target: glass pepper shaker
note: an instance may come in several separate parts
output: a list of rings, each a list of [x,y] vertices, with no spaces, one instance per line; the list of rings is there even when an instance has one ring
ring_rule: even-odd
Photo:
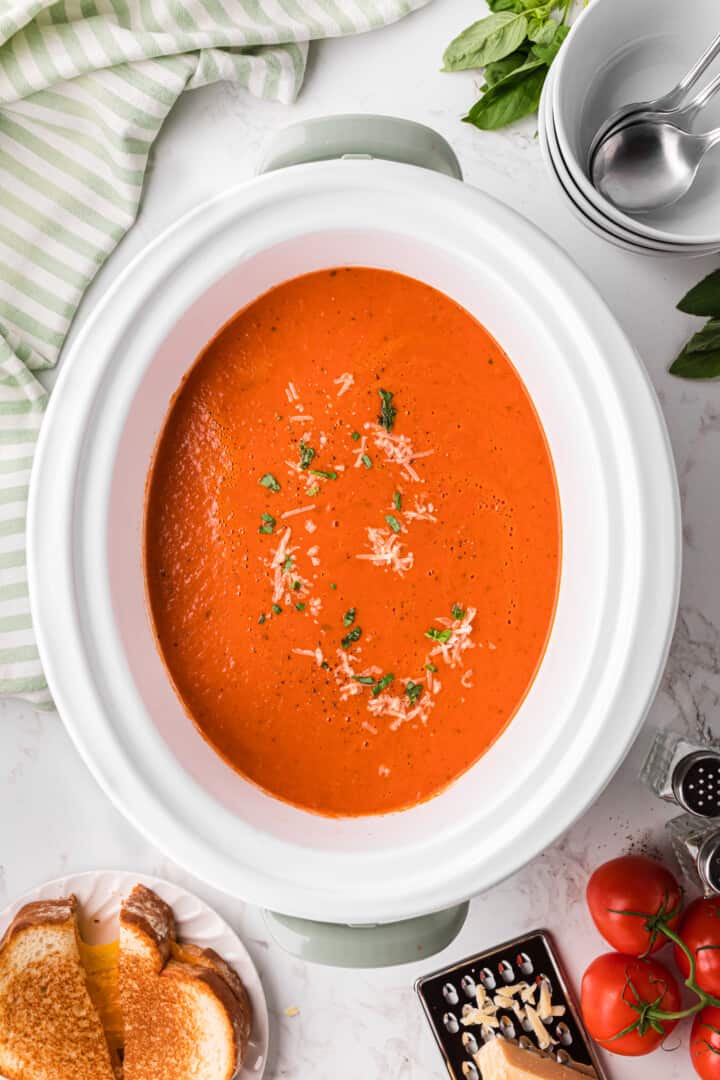
[[[672,846],[681,868],[683,875],[692,885],[701,889],[705,896],[720,894],[720,822],[708,820],[703,821],[693,814],[684,814],[670,820],[666,826],[671,839]]]
[[[654,793],[666,801],[677,804],[689,814],[699,818],[720,818],[720,752],[706,745],[696,743],[673,731],[661,731],[657,734],[641,771],[641,778]]]

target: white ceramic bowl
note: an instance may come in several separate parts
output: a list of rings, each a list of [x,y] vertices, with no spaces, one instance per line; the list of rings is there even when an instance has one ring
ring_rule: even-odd
[[[505,206],[453,179],[406,165],[375,161],[334,161],[280,170],[237,187],[187,216],[139,256],[103,298],[67,356],[41,434],[34,470],[28,524],[28,556],[32,608],[42,659],[59,710],[80,751],[104,789],[139,829],[180,864],[225,891],[289,914],[349,923],[390,921],[440,909],[490,887],[545,848],[597,797],[631,745],[655,692],[664,666],[676,612],[680,563],[680,519],[673,460],[660,410],[642,365],[602,300],[566,255],[534,227]],[[564,524],[562,576],[555,624],[538,676],[512,724],[487,754],[450,788],[429,803],[386,817],[334,820],[310,815],[269,797],[231,771],[201,738],[175,698],[154,645],[144,599],[141,544],[144,487],[152,450],[171,396],[197,353],[231,314],[268,288],[295,275],[340,264],[372,265],[404,272],[438,287],[482,321],[512,357],[539,411],[555,462]]]
[[[587,154],[595,132],[614,110],[626,103],[652,99],[670,90],[709,44],[719,27],[716,0],[688,0],[680,5],[674,0],[593,0],[576,21],[553,67],[552,109],[560,150],[576,185],[595,209],[634,234],[658,241],[686,244],[720,244],[720,153],[709,153],[689,194],[674,205],[648,214],[632,216],[622,213],[597,192],[587,176]],[[720,98],[716,98],[696,120],[695,130],[707,130],[720,124]],[[701,86],[720,70],[718,60],[703,78]]]
[[[552,109],[554,67],[548,75],[541,99],[539,111],[538,128],[541,151],[551,177],[558,185],[566,198],[568,205],[578,219],[596,235],[627,251],[657,257],[662,255],[700,257],[714,253],[720,249],[720,242],[713,245],[687,245],[654,240],[634,233],[613,221],[587,200],[570,173],[558,142]]]
[[[561,191],[567,205],[575,217],[596,236],[629,253],[659,257],[665,253],[643,245],[634,239],[629,240],[615,234],[609,226],[608,219],[597,221],[591,205],[587,202],[574,184],[572,178],[564,167],[560,156],[551,115],[551,71],[546,80],[540,103],[538,117],[538,131],[541,153],[550,177]]]

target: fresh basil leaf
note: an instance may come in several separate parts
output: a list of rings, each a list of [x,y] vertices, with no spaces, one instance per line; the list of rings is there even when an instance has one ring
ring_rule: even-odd
[[[545,62],[548,66],[552,63],[569,32],[569,26],[555,24],[555,28],[552,32],[552,34],[546,42],[544,34],[532,46],[531,53]]]
[[[539,61],[521,69],[517,69],[495,86],[487,90],[481,98],[472,108],[464,120],[483,130],[497,130],[536,111],[548,69],[544,63]]]
[[[549,22],[553,22],[555,20],[549,20],[532,15],[528,19],[528,23],[526,37],[530,42],[534,42],[541,38]],[[554,32],[554,28],[551,26],[548,32],[551,37]]]
[[[495,84],[496,89],[502,86],[506,88],[524,80],[528,73],[538,70],[545,66],[544,62],[530,54],[525,59],[524,63],[510,71],[505,77]]]
[[[493,13],[508,11],[520,13],[527,9],[523,0],[488,0],[488,6]]]
[[[673,362],[669,369],[670,374],[679,377],[689,379],[710,379],[720,377],[720,348],[715,350],[689,353],[684,349]]]
[[[512,72],[523,65],[527,59],[527,53],[521,49],[514,52],[507,57],[492,63],[486,66],[484,72],[485,83],[488,88],[496,85],[504,79]]]
[[[687,293],[677,305],[678,309],[683,312],[695,315],[720,317],[720,270],[716,270],[706,277]]]
[[[453,40],[445,51],[443,59],[445,71],[455,71],[483,67],[490,63],[502,59],[515,51],[525,40],[528,20],[526,16],[512,11],[500,11],[474,23]]]
[[[543,18],[531,17],[528,22],[527,38],[533,43],[548,44],[552,41],[556,31],[559,27],[559,23],[554,19],[550,18]]]
[[[684,352],[690,354],[712,351],[716,349],[720,349],[720,319],[713,318],[708,321],[703,328],[692,337],[685,346]]]

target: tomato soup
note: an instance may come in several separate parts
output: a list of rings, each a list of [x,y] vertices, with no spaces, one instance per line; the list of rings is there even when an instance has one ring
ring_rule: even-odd
[[[238,772],[284,802],[326,815],[365,815],[405,809],[440,792],[487,751],[513,717],[532,681],[547,641],[555,607],[560,561],[560,519],[553,465],[539,419],[517,372],[488,332],[460,306],[425,284],[390,271],[352,267],[309,274],[272,289],[234,317],[199,356],[172,402],[157,448],[146,495],[145,560],[148,597],[158,646],[184,708],[207,741]]]

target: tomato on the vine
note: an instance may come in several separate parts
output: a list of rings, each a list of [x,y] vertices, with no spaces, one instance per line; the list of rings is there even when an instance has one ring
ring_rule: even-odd
[[[695,1017],[691,1033],[690,1044],[691,1059],[698,1076],[703,1080],[720,1080],[720,1009],[709,1005]]]
[[[653,1051],[675,1027],[676,1021],[662,1019],[652,1010],[674,1013],[680,1010],[681,998],[677,982],[671,973],[659,962],[613,952],[602,955],[594,960],[585,972],[581,989],[581,1008],[587,1029],[592,1038],[607,1050],[624,1056],[639,1056]]]
[[[676,931],[695,958],[696,966],[696,983],[704,992],[720,998],[720,897],[714,898],[698,899],[689,904]],[[676,945],[675,950],[675,960],[684,977],[688,976],[690,967],[688,959],[684,952]]]
[[[627,855],[609,861],[597,868],[590,878],[587,888],[587,900],[590,912],[597,928],[606,941],[619,952],[636,956],[648,955],[663,947],[668,941],[654,920],[664,918],[671,929],[678,924],[682,899],[682,890],[671,873],[653,859],[640,855]]]

